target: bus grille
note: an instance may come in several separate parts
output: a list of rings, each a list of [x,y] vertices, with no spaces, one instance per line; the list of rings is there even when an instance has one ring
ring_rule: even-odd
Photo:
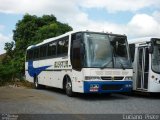
[[[102,80],[123,80],[124,77],[101,77]]]
[[[105,85],[107,84],[101,86],[102,91],[103,90],[119,90],[124,86],[122,85]]]

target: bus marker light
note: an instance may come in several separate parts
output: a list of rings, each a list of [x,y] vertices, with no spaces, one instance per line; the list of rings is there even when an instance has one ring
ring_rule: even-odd
[[[129,88],[133,86],[132,85],[128,84],[127,84],[124,86]]]

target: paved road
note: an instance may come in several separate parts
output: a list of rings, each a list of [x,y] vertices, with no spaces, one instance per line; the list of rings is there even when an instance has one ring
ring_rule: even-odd
[[[49,88],[42,90],[31,89],[20,87],[15,88],[11,87],[0,87],[0,113],[21,114],[59,114],[63,113],[80,114],[108,114],[112,113],[121,114],[133,114],[131,113],[140,114],[144,114],[148,113],[153,114],[159,114],[160,112],[160,97],[143,97],[135,95],[131,96],[131,95],[112,94],[111,96],[101,95],[82,95],[80,94],[75,97],[67,97],[64,93],[64,92],[58,89]]]

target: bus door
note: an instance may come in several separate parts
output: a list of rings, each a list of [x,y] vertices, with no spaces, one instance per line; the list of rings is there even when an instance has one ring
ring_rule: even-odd
[[[139,47],[138,50],[138,57],[137,57],[138,59],[137,70],[138,68],[137,73],[137,83],[136,81],[137,85],[137,89],[142,90],[147,90],[148,88],[148,77],[149,73],[148,75],[149,69],[149,55],[148,46],[142,46],[144,47]]]

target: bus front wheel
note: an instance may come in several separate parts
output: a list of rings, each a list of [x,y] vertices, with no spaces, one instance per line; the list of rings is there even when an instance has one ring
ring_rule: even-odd
[[[72,90],[72,84],[71,80],[67,77],[65,84],[65,89],[67,96],[72,97],[74,94]]]
[[[36,89],[40,89],[44,88],[44,85],[40,85],[38,82],[38,76],[35,76],[34,79],[34,85]]]

